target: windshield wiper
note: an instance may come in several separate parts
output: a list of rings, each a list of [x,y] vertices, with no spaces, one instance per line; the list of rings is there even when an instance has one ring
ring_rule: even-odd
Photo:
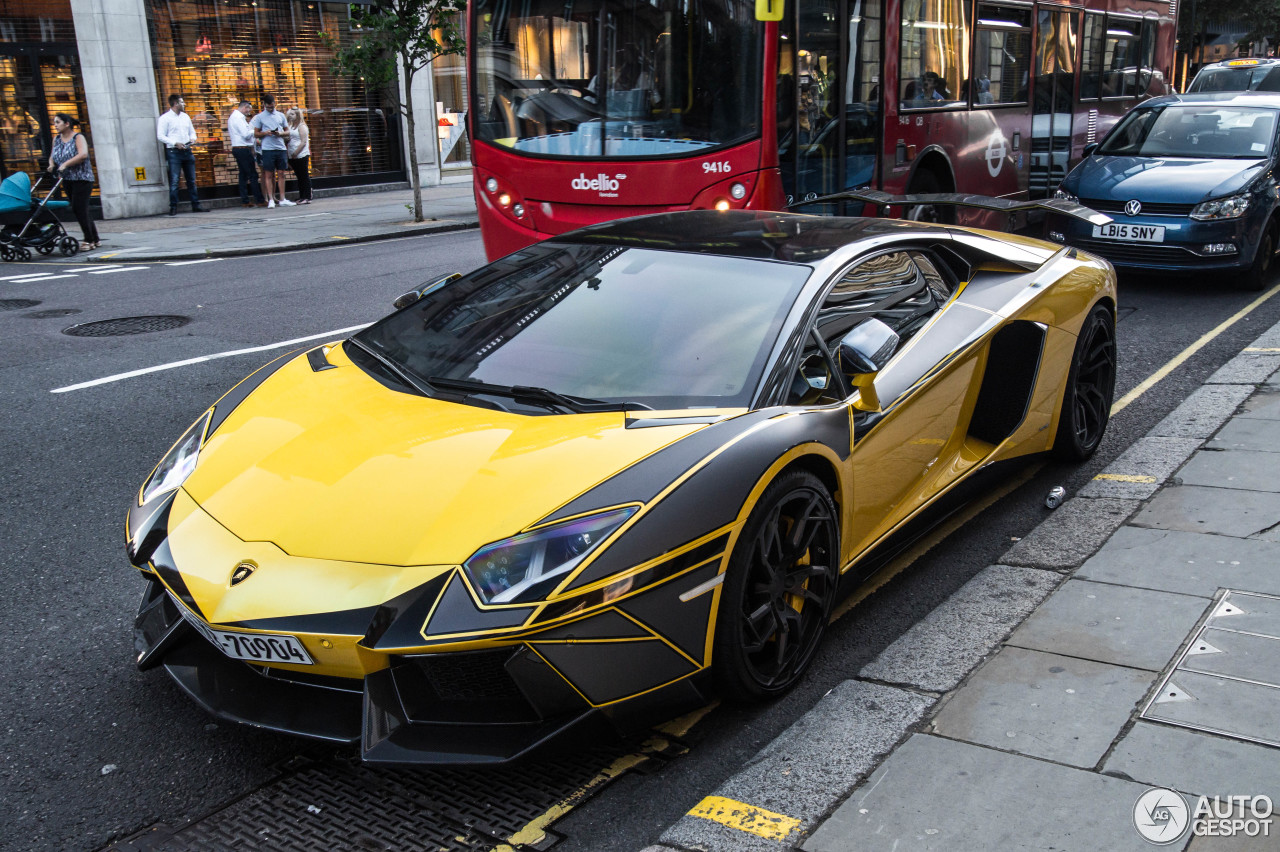
[[[652,410],[650,406],[634,402],[617,403],[567,396],[546,388],[526,386],[504,386],[475,380],[440,377],[431,377],[427,380],[433,388],[462,391],[474,395],[492,395],[510,398],[522,403],[538,405],[560,413],[587,413],[635,410]]]
[[[436,396],[431,387],[420,379],[384,355],[378,352],[354,336],[349,338],[346,342],[353,344],[374,359],[423,396],[432,397]]]

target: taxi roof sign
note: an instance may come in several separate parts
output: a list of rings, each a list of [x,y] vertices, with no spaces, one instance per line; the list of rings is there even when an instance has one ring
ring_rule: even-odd
[[[1260,60],[1256,59],[1234,59],[1226,62],[1225,65],[1233,67],[1246,66],[1252,66],[1261,64]]]

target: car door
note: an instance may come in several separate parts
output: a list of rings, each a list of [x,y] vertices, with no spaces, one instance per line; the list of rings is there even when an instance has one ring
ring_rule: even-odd
[[[958,353],[978,329],[993,319],[990,313],[951,301],[956,282],[928,249],[888,251],[859,261],[838,276],[817,315],[811,336],[830,353],[838,351],[839,341],[851,328],[873,316],[891,326],[900,335],[899,347],[875,381],[882,409],[877,412],[860,411],[848,400],[854,425],[854,441],[849,460],[854,487],[852,526],[845,534],[846,555],[859,555],[964,472],[964,430],[975,390],[975,355]],[[819,404],[831,398],[841,375],[822,376],[812,351],[804,353],[792,393],[809,387],[804,403]]]

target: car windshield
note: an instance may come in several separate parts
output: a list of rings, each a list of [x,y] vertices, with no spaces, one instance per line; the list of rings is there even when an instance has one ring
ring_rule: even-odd
[[[616,0],[472,0],[470,14],[476,36],[473,57],[473,127],[478,139],[521,153],[573,158],[681,156],[749,139],[760,132],[763,69],[762,26],[755,18],[755,0],[706,0],[693,4],[669,0],[634,3]]]
[[[1234,92],[1251,90],[1269,92],[1280,92],[1280,64],[1257,67],[1227,67],[1207,68],[1198,73],[1187,93],[1212,92]]]
[[[785,317],[812,270],[809,266],[772,261],[594,245],[543,243],[517,252],[439,289],[358,334],[356,339],[418,379],[466,379],[498,385],[545,388],[566,396],[610,402],[634,402],[658,409],[697,407],[747,407]]]
[[[1135,109],[1126,116],[1107,137],[1098,150],[1099,154],[1155,157],[1226,159],[1259,159],[1269,157],[1275,146],[1277,110],[1268,108],[1184,104]]]

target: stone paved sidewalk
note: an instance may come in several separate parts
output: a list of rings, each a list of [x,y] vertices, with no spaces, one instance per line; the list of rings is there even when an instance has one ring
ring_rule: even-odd
[[[103,247],[68,259],[57,253],[46,261],[54,263],[183,260],[249,255],[310,248],[340,243],[376,240],[477,227],[477,218],[470,180],[423,188],[425,222],[414,223],[411,210],[412,192],[407,190],[328,196],[318,192],[312,204],[273,209],[232,207],[201,213],[187,212],[185,203],[177,216],[157,216],[97,222]],[[79,239],[79,226],[73,221],[65,223],[69,234]]]

